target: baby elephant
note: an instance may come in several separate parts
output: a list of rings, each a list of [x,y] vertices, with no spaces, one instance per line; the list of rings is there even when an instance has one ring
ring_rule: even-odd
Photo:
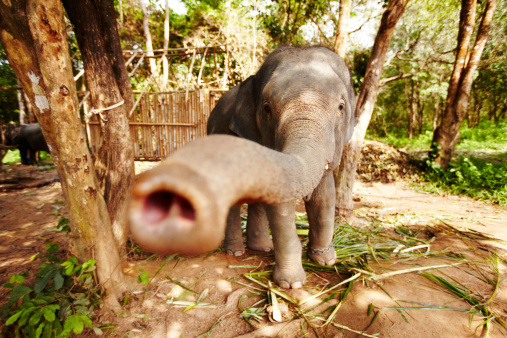
[[[349,69],[343,60],[330,50],[321,47],[307,48],[282,47],[273,52],[266,60],[258,72],[233,89],[224,94],[211,114],[208,123],[207,134],[226,134],[248,139],[277,151],[300,158],[307,162],[320,162],[325,172],[315,172],[299,178],[316,188],[304,198],[310,225],[308,256],[317,263],[324,265],[334,265],[336,255],[331,245],[334,226],[335,195],[332,171],[339,164],[343,147],[351,137],[354,124],[355,98]],[[250,204],[248,210],[247,231],[247,245],[250,249],[268,251],[274,248],[268,232],[268,222],[271,227],[277,264],[274,275],[275,281],[282,287],[300,287],[305,281],[305,275],[300,262],[300,245],[295,231],[294,218],[295,201],[272,206],[261,204]],[[225,248],[230,255],[240,255],[244,253],[240,221],[240,206],[233,206],[228,217],[225,239]],[[270,175],[269,167],[258,175]]]
[[[212,112],[208,122],[208,137],[187,145],[168,158],[158,167],[141,175],[134,186],[132,203],[129,214],[133,238],[140,244],[153,252],[176,252],[192,254],[213,250],[219,246],[225,233],[225,249],[229,254],[240,255],[244,253],[240,223],[239,206],[243,203],[249,203],[247,227],[247,247],[264,251],[274,249],[276,263],[273,272],[274,281],[283,288],[299,288],[306,282],[301,260],[302,248],[297,234],[294,220],[296,199],[304,198],[310,225],[308,257],[321,264],[333,265],[336,257],[332,244],[335,198],[333,171],[340,163],[343,147],[351,137],[354,125],[355,98],[350,73],[345,62],[337,54],[323,47],[281,47],[270,54],[257,73],[223,95]],[[268,225],[271,229],[272,241],[269,236]]]
[[[5,135],[6,145],[13,145],[18,147],[20,151],[21,160],[24,165],[32,164],[37,162],[36,153],[39,151],[43,151],[50,152],[39,124],[28,124],[19,126],[8,125]]]

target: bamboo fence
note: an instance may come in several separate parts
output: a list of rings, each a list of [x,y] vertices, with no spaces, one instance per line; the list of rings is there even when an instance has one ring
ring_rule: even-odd
[[[134,99],[139,102],[136,108],[131,115],[129,122],[131,135],[134,147],[135,161],[157,161],[163,159],[184,145],[206,135],[206,125],[210,113],[225,90],[197,89],[199,90],[142,93],[134,91]],[[102,142],[101,131],[97,116],[93,116],[86,124],[87,136],[91,151],[96,154]],[[90,105],[84,104],[85,114]]]

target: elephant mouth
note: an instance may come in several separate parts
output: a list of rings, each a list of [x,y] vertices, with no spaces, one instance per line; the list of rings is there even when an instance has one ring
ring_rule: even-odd
[[[175,193],[169,191],[165,191],[156,191],[145,196],[145,199],[142,211],[142,219],[148,224],[154,226],[164,221],[171,220],[175,223],[190,224],[196,220],[196,212],[192,204],[185,198]]]

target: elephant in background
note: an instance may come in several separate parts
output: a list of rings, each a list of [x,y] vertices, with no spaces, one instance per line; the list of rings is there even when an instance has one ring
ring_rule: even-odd
[[[225,249],[229,254],[240,255],[244,253],[239,211],[241,203],[248,203],[247,244],[251,249],[268,251],[274,248],[276,262],[273,273],[274,281],[283,288],[300,288],[306,279],[301,260],[302,250],[294,222],[296,198],[304,198],[310,224],[308,257],[321,264],[330,265],[335,263],[336,254],[332,246],[335,210],[335,189],[333,171],[340,163],[343,148],[352,135],[354,124],[355,99],[350,72],[344,60],[325,47],[293,47],[285,46],[277,49],[269,55],[257,73],[224,94],[211,114],[208,123],[208,137],[188,145],[167,159],[158,167],[141,175],[134,188],[130,217],[133,237],[143,246],[156,252],[198,253],[218,247],[225,230]],[[268,225],[271,229],[272,241],[269,236]]]
[[[49,148],[45,140],[39,124],[28,124],[18,126],[8,125],[5,135],[5,144],[16,146],[19,148],[21,160],[22,164],[27,165],[37,163],[37,151],[44,151],[49,152]]]

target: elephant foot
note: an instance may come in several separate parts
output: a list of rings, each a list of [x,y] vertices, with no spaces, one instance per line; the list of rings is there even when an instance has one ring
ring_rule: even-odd
[[[245,252],[245,248],[242,242],[240,243],[232,243],[225,241],[224,244],[224,248],[227,253],[228,254],[234,256],[240,256],[244,254]]]
[[[273,242],[269,236],[266,238],[254,238],[252,239],[248,237],[246,243],[248,248],[252,250],[267,252],[270,252],[274,250]]]
[[[309,258],[313,261],[321,265],[327,266],[331,266],[335,264],[336,258],[336,253],[332,244],[328,247],[323,249],[319,249],[311,248],[309,245],[307,253]]]
[[[291,267],[280,267],[276,263],[273,272],[273,279],[277,285],[283,288],[288,289],[292,288],[293,289],[301,288],[305,284],[306,280],[306,275],[304,270],[301,265],[298,267],[289,266]]]

